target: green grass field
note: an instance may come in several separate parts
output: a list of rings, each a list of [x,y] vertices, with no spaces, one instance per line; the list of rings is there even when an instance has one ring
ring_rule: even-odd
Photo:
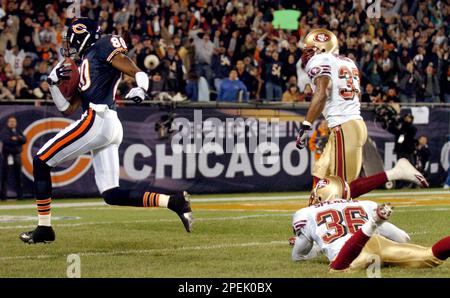
[[[79,254],[81,261],[81,277],[309,277],[366,277],[366,272],[328,274],[328,263],[325,257],[301,263],[293,263],[290,258],[291,250],[286,240],[291,236],[291,214],[305,204],[307,193],[293,193],[224,195],[193,196],[192,204],[196,220],[193,233],[186,233],[175,213],[162,209],[112,207],[104,205],[100,199],[55,201],[52,211],[54,228],[56,232],[56,240],[53,244],[26,245],[19,240],[18,233],[34,228],[36,224],[36,211],[33,201],[10,201],[0,204],[0,277],[66,277],[68,254]],[[400,190],[389,192],[374,192],[366,198],[377,201],[390,201],[396,208],[391,221],[409,233],[413,243],[429,246],[439,239],[450,234],[450,192],[436,189],[422,191]],[[382,268],[382,277],[450,277],[450,260],[437,268],[425,269]]]

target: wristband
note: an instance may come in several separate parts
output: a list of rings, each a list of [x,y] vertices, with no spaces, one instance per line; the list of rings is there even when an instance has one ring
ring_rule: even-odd
[[[311,127],[313,125],[311,123],[305,120],[305,121],[302,122],[302,125],[305,126]]]

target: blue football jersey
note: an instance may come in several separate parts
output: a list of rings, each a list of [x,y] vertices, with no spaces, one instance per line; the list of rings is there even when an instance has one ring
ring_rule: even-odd
[[[89,48],[83,56],[81,64],[79,67],[80,77],[79,89],[82,101],[82,109],[86,111],[89,107],[89,103],[100,104],[107,104],[111,109],[115,109],[115,95],[117,88],[122,76],[121,72],[113,67],[111,63],[114,56],[119,53],[127,54],[127,47],[125,42],[120,36],[112,35],[105,35],[99,39],[96,43]]]

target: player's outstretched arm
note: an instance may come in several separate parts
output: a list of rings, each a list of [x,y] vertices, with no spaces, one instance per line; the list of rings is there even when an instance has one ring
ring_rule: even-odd
[[[405,231],[401,229],[389,222],[384,222],[378,227],[377,231],[379,234],[393,241],[400,243],[408,243],[410,240],[410,236]]]
[[[126,99],[130,99],[138,103],[142,102],[145,98],[146,93],[149,87],[149,79],[146,73],[139,69],[136,65],[130,58],[120,52],[119,54],[115,55],[112,61],[112,66],[120,71],[125,74],[135,78],[137,87],[131,89],[129,93],[125,97]]]

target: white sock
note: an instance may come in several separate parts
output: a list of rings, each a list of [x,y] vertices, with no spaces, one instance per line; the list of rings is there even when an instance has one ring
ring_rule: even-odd
[[[47,215],[42,215],[38,214],[38,225],[41,226],[51,226],[51,213]]]
[[[366,236],[371,237],[374,233],[377,227],[377,225],[373,219],[369,219],[361,228],[362,231]]]
[[[171,197],[168,195],[151,192],[145,192],[143,198],[143,207],[166,207],[167,209],[169,198]]]
[[[170,196],[169,195],[161,194],[159,196],[159,207],[163,207],[167,208]]]
[[[392,168],[393,169],[388,170],[385,172],[388,180],[391,181],[398,180],[400,175],[400,173],[399,173]]]

